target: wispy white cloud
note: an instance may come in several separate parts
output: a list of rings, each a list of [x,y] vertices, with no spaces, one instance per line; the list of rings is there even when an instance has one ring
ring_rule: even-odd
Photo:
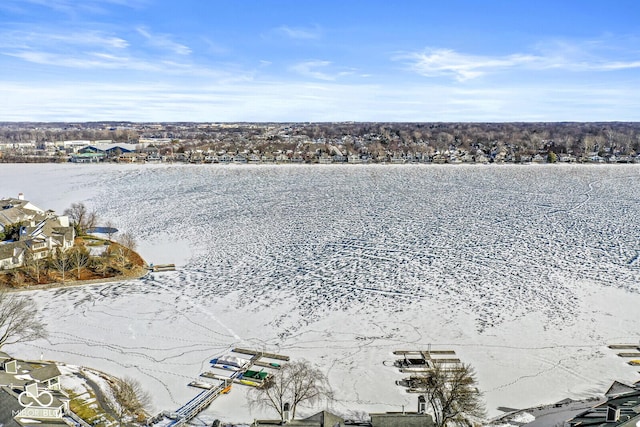
[[[324,71],[331,65],[331,61],[323,61],[315,60],[313,61],[307,61],[296,64],[290,67],[291,70],[303,76],[321,80],[329,81],[333,81],[337,77],[333,76]]]
[[[80,70],[94,69],[128,71],[145,71],[157,73],[161,75],[188,75],[196,77],[226,78],[232,75],[240,75],[245,76],[250,73],[239,69],[232,64],[213,66],[206,62],[199,63],[189,55],[190,49],[172,41],[168,35],[154,35],[148,30],[141,27],[137,33],[128,34],[127,38],[103,31],[80,29],[66,31],[43,28],[38,30],[0,30],[0,56],[16,58],[30,63],[50,66],[54,68],[72,68]],[[157,49],[145,48],[150,44],[155,45]]]
[[[2,4],[0,7],[11,11],[15,13],[28,13],[29,9],[22,6],[25,4],[33,5],[42,7],[71,16],[76,16],[84,14],[97,14],[101,15],[109,13],[109,7],[114,5],[126,7],[134,9],[140,9],[146,6],[150,0],[85,0],[81,1],[73,0],[3,0]]]
[[[511,69],[532,70],[560,70],[577,72],[582,71],[610,71],[640,68],[640,55],[631,59],[619,59],[615,56],[620,54],[612,49],[595,42],[578,44],[560,41],[546,43],[538,47],[535,53],[518,53],[502,56],[480,55],[474,55],[462,53],[449,49],[428,49],[424,51],[407,53],[397,55],[392,59],[405,62],[410,70],[427,77],[449,76],[461,82],[474,79],[486,75],[506,71]]]
[[[32,48],[36,49],[40,48],[50,51],[55,50],[74,49],[92,46],[108,49],[124,49],[129,46],[129,42],[122,38],[97,31],[78,31],[58,32],[52,31],[48,32],[38,31],[12,31],[0,31],[0,48],[11,49],[17,49],[21,48],[25,49]]]
[[[191,49],[187,46],[176,42],[172,40],[170,35],[166,34],[152,34],[149,30],[144,27],[139,27],[135,30],[146,39],[151,46],[162,49],[165,49],[179,55],[188,55],[191,53]]]
[[[333,66],[332,62],[323,60],[314,60],[310,61],[306,61],[295,64],[288,69],[302,76],[325,81],[334,81],[341,77],[343,77],[355,74],[356,70],[352,69],[346,69],[344,68],[340,69]]]
[[[315,27],[301,28],[303,27],[291,27],[284,25],[275,29],[276,33],[280,34],[292,39],[306,40],[313,39],[319,39],[322,34],[321,28],[317,26]]]
[[[32,63],[62,67],[83,69],[96,68],[106,69],[125,68],[133,69],[148,68],[144,66],[145,61],[137,60],[129,52],[130,43],[123,38],[114,35],[92,30],[84,31],[80,30],[64,32],[42,30],[44,31],[0,31],[0,54],[19,59]]]
[[[520,55],[520,54],[501,57],[479,56],[462,54],[449,49],[430,49],[424,52],[417,52],[399,56],[395,59],[407,60],[410,65],[410,69],[424,76],[433,77],[447,75],[452,76],[458,80],[463,81],[479,77],[488,72],[494,72],[498,70],[533,63],[539,59],[529,55]]]

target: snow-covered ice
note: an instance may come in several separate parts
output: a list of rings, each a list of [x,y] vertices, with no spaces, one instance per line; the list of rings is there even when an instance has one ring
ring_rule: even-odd
[[[28,357],[54,359],[139,379],[152,393],[156,410],[175,410],[198,392],[186,385],[209,367],[208,361],[236,346],[262,349],[312,361],[327,373],[338,398],[333,410],[395,411],[418,406],[415,397],[394,384],[403,375],[389,365],[395,349],[450,348],[475,368],[491,416],[498,414],[497,406],[521,408],[602,392],[612,380],[639,381],[638,373],[605,346],[611,343],[638,342],[640,331],[640,185],[640,167],[633,165],[436,166],[432,165],[311,166],[191,165],[0,165],[1,196],[13,196],[20,192],[37,205],[61,212],[74,201],[81,201],[122,230],[138,236],[140,253],[149,263],[177,263],[177,272],[159,273],[135,281],[40,291],[31,294],[41,308],[50,332],[50,340],[18,345],[6,350]],[[249,410],[239,386],[232,393],[217,400],[202,417],[245,422],[265,414]]]

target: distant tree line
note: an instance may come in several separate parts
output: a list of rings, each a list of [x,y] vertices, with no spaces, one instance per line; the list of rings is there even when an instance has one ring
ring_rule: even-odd
[[[39,146],[47,142],[70,140],[110,140],[116,142],[137,142],[142,138],[165,139],[164,143],[156,148],[163,155],[201,150],[222,151],[230,153],[249,152],[263,153],[276,152],[301,152],[306,160],[323,152],[329,153],[333,147],[338,147],[343,154],[364,154],[383,159],[393,153],[430,153],[448,151],[464,151],[472,155],[481,154],[491,157],[500,152],[507,153],[513,158],[538,154],[570,154],[578,157],[596,154],[600,156],[640,155],[640,122],[481,123],[378,123],[368,122],[314,123],[244,123],[234,124],[106,122],[100,123],[0,123],[0,144],[32,142]],[[0,161],[43,161],[36,156],[6,150],[0,154]]]

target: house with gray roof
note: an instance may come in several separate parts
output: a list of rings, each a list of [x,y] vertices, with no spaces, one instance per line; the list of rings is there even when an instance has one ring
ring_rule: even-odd
[[[58,248],[64,251],[74,246],[75,231],[67,216],[58,216],[52,210],[44,211],[25,199],[21,192],[17,198],[6,198],[0,199],[0,233],[4,235],[4,240],[0,241],[0,269],[10,269],[20,267],[24,265],[28,257],[39,259],[45,258],[53,253]],[[18,229],[16,235],[6,236],[7,231]]]
[[[60,390],[60,382],[59,378],[62,375],[56,364],[50,364],[33,370],[30,374],[31,378],[44,388],[51,390]]]
[[[256,427],[258,426],[281,425],[304,427],[341,427],[345,425],[345,421],[340,417],[327,411],[322,411],[303,419],[287,419],[286,421],[278,420],[255,420],[252,426]],[[285,416],[288,418],[288,414]]]
[[[640,425],[640,382],[635,383],[633,386],[623,384],[616,381],[605,394],[608,400],[586,411],[579,414],[565,424],[570,427],[635,427]]]
[[[31,362],[14,359],[4,353],[0,353],[0,358],[3,362],[0,366],[0,425],[7,427],[16,427],[25,425],[52,426],[66,425],[62,419],[69,412],[69,396],[62,391],[60,385],[60,379],[62,375],[57,365],[53,363]]]

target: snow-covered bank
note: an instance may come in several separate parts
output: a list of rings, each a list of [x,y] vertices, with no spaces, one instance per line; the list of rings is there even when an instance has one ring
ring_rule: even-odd
[[[335,410],[387,411],[416,406],[415,398],[394,384],[403,376],[383,362],[393,360],[392,350],[432,347],[451,349],[476,368],[490,415],[496,415],[498,406],[522,408],[603,391],[613,379],[635,381],[638,373],[616,356],[605,344],[638,340],[640,208],[639,166],[381,166],[345,167],[265,166],[1,165],[0,174],[3,196],[21,192],[39,205],[61,211],[73,201],[83,201],[121,229],[139,236],[141,256],[153,263],[176,262],[179,270],[129,282],[35,292],[52,334],[49,340],[14,347],[11,353],[60,360],[137,378],[153,392],[156,409],[175,409],[197,393],[185,385],[207,368],[209,359],[238,344],[311,360],[327,372],[339,400]],[[205,416],[234,420],[254,419],[239,387],[210,407]]]

